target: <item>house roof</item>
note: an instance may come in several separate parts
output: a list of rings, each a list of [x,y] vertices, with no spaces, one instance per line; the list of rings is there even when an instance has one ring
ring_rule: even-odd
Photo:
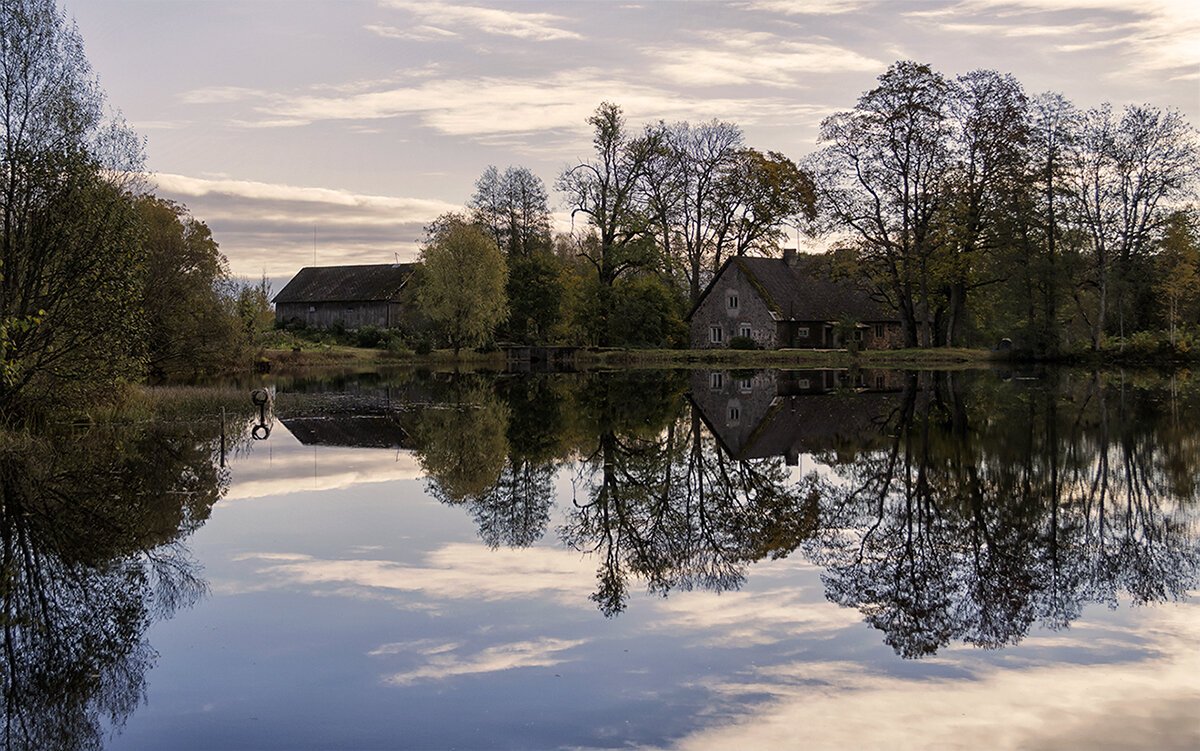
[[[366,265],[315,267],[303,267],[274,298],[274,303],[365,301],[384,301],[394,299],[415,270],[415,264],[380,264]]]
[[[819,274],[812,263],[807,263],[802,259],[793,265],[782,259],[742,256],[734,256],[725,263],[701,296],[693,310],[697,309],[732,264],[737,265],[779,320],[802,321],[833,321],[851,318],[861,321],[895,321],[897,317],[875,301],[865,292],[846,282],[836,281]]]

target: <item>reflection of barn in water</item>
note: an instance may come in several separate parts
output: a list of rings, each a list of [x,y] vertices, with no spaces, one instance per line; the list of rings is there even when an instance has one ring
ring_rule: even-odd
[[[883,426],[899,402],[905,386],[905,374],[899,371],[879,370],[798,370],[794,371],[695,371],[692,376],[691,399],[709,430],[729,456],[738,460],[783,456],[789,465],[795,465],[801,453],[813,453],[874,444],[883,437]]]
[[[422,405],[428,405],[432,397],[428,389],[411,385],[400,386],[340,383],[335,386],[314,385],[311,390],[280,395],[277,399],[285,404],[286,415],[279,420],[302,445],[373,448],[414,448],[413,432]]]

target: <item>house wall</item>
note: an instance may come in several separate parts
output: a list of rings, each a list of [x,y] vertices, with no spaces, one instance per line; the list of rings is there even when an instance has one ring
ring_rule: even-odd
[[[758,427],[770,410],[777,393],[777,379],[780,371],[766,370],[749,373],[720,370],[696,370],[691,373],[691,399],[702,415],[704,420],[735,459],[748,445]]]
[[[900,322],[895,321],[887,322],[867,322],[867,328],[864,332],[862,344],[862,349],[902,349],[904,345],[903,332]]]
[[[695,349],[727,347],[731,338],[739,335],[743,326],[750,326],[750,336],[760,348],[771,349],[777,347],[777,334],[776,323],[765,302],[736,264],[729,264],[714,284],[708,295],[693,313],[691,321],[691,347]],[[719,327],[722,333],[720,343],[713,342],[711,332],[713,327]],[[732,294],[737,296],[737,307],[732,307],[729,301]]]
[[[385,302],[315,302],[313,303],[276,303],[276,318],[286,323],[294,320],[298,320],[313,328],[329,328],[339,322],[347,329],[356,329],[369,325],[389,327],[389,304]]]

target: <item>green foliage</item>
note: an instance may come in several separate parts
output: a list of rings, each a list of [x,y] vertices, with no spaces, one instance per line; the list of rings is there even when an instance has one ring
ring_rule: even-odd
[[[758,345],[751,337],[741,336],[733,336],[728,343],[728,348],[736,350],[753,350],[758,349]]]
[[[357,330],[354,334],[355,342],[356,346],[363,348],[376,348],[383,344],[387,336],[387,332],[379,327],[374,325],[365,325]]]
[[[141,318],[138,308],[141,286],[142,251],[136,240],[136,217],[121,176],[135,173],[141,165],[141,143],[121,124],[104,122],[104,97],[82,51],[82,43],[73,24],[48,0],[14,0],[0,4],[0,27],[3,31],[4,65],[0,67],[0,109],[5,113],[0,142],[0,335],[0,419],[58,404],[76,404],[94,400],[139,373],[141,366]]]
[[[611,289],[608,320],[608,340],[618,346],[675,348],[687,345],[687,329],[680,314],[681,302],[661,281],[651,276],[621,281]]]
[[[523,258],[517,258],[511,261],[507,289],[510,312],[507,327],[507,335],[516,340],[528,343],[540,343],[548,341],[562,314],[564,287],[559,264],[556,260],[544,254],[539,253]]]
[[[146,258],[146,274],[142,305],[146,320],[148,369],[153,375],[196,374],[230,367],[244,357],[250,334],[246,325],[255,319],[249,294],[244,290],[235,297],[226,261],[206,225],[189,215],[185,207],[168,200],[145,196],[136,201]],[[243,301],[246,305],[246,317],[241,316]]]
[[[256,344],[263,333],[277,324],[271,304],[271,292],[270,283],[265,274],[257,285],[243,285],[238,292],[236,308],[244,335],[251,344]]]
[[[504,259],[494,241],[482,230],[459,215],[449,214],[439,217],[431,229],[430,237],[421,254],[423,272],[417,295],[418,302],[424,313],[434,322],[456,353],[464,347],[476,346],[487,340],[508,312],[505,290],[508,274]]]

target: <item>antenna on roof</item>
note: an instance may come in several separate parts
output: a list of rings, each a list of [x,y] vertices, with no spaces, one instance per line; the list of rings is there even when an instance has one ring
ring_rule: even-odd
[[[399,265],[398,254],[398,252],[394,252],[395,264],[398,265]]]
[[[313,232],[313,251],[314,257],[313,266],[316,267],[317,265],[317,227],[314,223]]]

